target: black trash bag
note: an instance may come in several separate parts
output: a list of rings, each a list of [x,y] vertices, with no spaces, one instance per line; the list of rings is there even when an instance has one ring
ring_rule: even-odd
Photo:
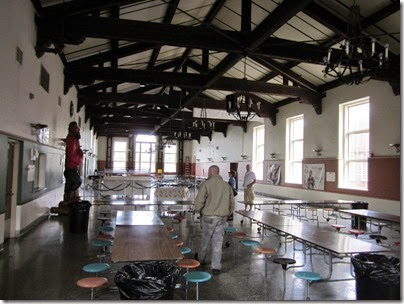
[[[86,233],[88,229],[89,213],[90,207],[93,205],[88,201],[77,201],[79,202],[74,202],[71,204],[70,223],[70,232],[75,233]]]
[[[400,300],[400,259],[393,257],[388,257],[384,255],[374,254],[360,254],[352,257],[351,260],[354,267],[356,278],[356,290],[357,300]]]
[[[176,265],[175,262],[169,261],[149,261],[145,262],[138,262],[126,265],[115,275],[115,283],[119,289],[121,299],[125,300],[168,300],[173,298],[173,293],[179,276],[180,270]]]

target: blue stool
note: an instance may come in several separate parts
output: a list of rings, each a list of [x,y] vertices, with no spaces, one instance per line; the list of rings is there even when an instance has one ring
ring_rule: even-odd
[[[84,266],[83,266],[82,270],[85,272],[90,273],[96,273],[97,276],[97,273],[102,272],[109,269],[110,267],[110,265],[106,263],[91,263],[93,264],[88,264]]]
[[[178,237],[178,235],[174,233],[172,234],[171,235],[172,240],[173,239],[177,239]]]
[[[102,247],[102,254],[97,256],[98,257],[100,262],[102,257],[105,257],[105,253],[107,250],[107,248],[111,247],[113,243],[112,241],[108,240],[101,240],[97,239],[92,241],[92,245],[93,245],[97,247]]]
[[[100,232],[104,233],[108,232],[112,232],[114,229],[113,227],[109,226],[99,226],[101,227],[97,227],[97,231]]]
[[[295,275],[296,277],[301,279],[306,280],[307,284],[306,299],[306,300],[310,300],[309,293],[309,287],[311,282],[321,280],[321,278],[320,274],[313,272],[299,271],[301,272],[296,272]]]
[[[182,254],[184,255],[187,254],[191,253],[191,249],[188,247],[181,247],[180,249]]]
[[[194,272],[189,272],[184,275],[184,277],[187,282],[196,283],[196,300],[199,300],[199,292],[198,288],[200,282],[201,283],[209,281],[211,278],[212,277],[210,273],[206,272],[198,271],[192,271]]]
[[[237,229],[233,227],[225,227],[224,230],[225,238],[227,237],[225,236],[231,235],[233,233],[237,231]],[[227,249],[230,245],[230,242],[227,240],[226,239],[225,246]]]
[[[243,240],[242,239],[241,244],[247,247],[249,247],[249,269],[250,271],[251,258],[252,252],[252,248],[260,246],[260,243],[257,241],[246,239],[248,240]]]

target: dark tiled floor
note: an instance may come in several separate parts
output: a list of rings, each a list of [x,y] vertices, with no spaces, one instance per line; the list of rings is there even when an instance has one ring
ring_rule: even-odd
[[[88,234],[73,234],[69,232],[69,218],[61,216],[52,216],[37,226],[23,237],[5,243],[4,250],[0,255],[0,298],[7,300],[89,300],[91,291],[76,287],[76,280],[86,276],[81,269],[83,265],[97,261],[98,250],[90,244],[95,235],[95,229],[98,224],[94,217],[98,207],[92,207]],[[265,300],[276,301],[283,300],[282,270],[280,265],[268,262],[268,278],[265,284],[263,255],[254,254],[250,271],[248,271],[248,251],[241,247],[239,251],[239,264],[235,258],[235,242],[228,248],[224,248],[222,260],[223,266],[221,274],[213,277],[211,281],[200,285],[200,300],[219,300],[234,301],[238,300],[253,301],[261,301]],[[310,289],[311,299],[324,301],[343,300],[356,300],[355,280],[336,282],[328,282],[313,284]],[[195,251],[200,241],[200,232],[199,223],[191,220],[188,213],[188,219],[182,223],[180,237],[188,247]],[[294,276],[294,269],[289,269],[286,276],[287,284],[284,300],[304,300],[306,284]],[[115,273],[124,264],[113,264],[110,271],[104,275],[109,279],[109,286],[96,291],[96,300],[119,300],[120,296],[117,290],[113,290]],[[309,260],[303,270],[308,270],[312,268],[324,276],[328,273],[328,267],[324,261],[324,256],[314,254],[312,267]],[[236,215],[232,224],[240,231],[244,231],[254,237],[259,237],[255,224],[251,226],[249,221],[244,221],[244,225],[240,225],[240,217]],[[349,278],[350,269],[349,264],[339,264],[334,266],[333,278]],[[275,237],[265,237],[263,243],[271,247],[277,247],[278,241]],[[181,290],[174,290],[174,300],[185,300],[185,293]],[[195,299],[195,287],[191,284],[188,291],[188,300]],[[326,230],[332,230],[329,223],[321,222],[320,228]],[[302,252],[297,251],[296,256],[297,263],[301,263],[303,258]],[[399,247],[394,247],[393,255],[401,256]],[[200,270],[210,271],[209,264]],[[286,256],[292,257],[291,246]],[[386,235],[391,236],[386,228]],[[400,239],[392,239],[391,243]],[[350,225],[349,220],[344,223]],[[241,209],[240,205],[235,209]],[[174,226],[178,232],[178,226]]]

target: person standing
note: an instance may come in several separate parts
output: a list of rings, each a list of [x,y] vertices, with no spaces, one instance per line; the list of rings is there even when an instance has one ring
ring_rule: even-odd
[[[245,173],[243,186],[244,188],[244,196],[245,208],[246,212],[249,205],[249,211],[253,210],[252,209],[252,205],[254,202],[255,197],[253,184],[254,185],[256,182],[256,178],[255,174],[252,170],[251,172],[251,168],[250,164],[247,164],[246,167],[247,172]]]
[[[64,197],[64,201],[68,201],[79,198],[78,190],[82,182],[79,172],[79,167],[81,166],[83,159],[83,152],[80,148],[79,138],[81,138],[80,133],[80,129],[75,121],[69,123],[68,134],[65,140],[66,145],[66,149],[65,168],[64,174],[66,181],[65,180]]]
[[[235,196],[237,195],[236,182],[235,175],[236,177],[236,172],[233,170],[232,170],[228,172],[229,176],[228,184],[230,185],[233,190],[233,195]]]
[[[219,166],[213,165],[208,168],[208,179],[201,184],[195,199],[195,211],[201,213],[202,238],[200,246],[198,251],[195,255],[195,259],[199,260],[203,264],[205,260],[209,243],[212,240],[212,261],[211,265],[213,274],[216,275],[220,274],[221,266],[222,247],[224,232],[227,216],[233,213],[235,204],[234,201],[233,190],[226,181],[219,175],[220,171]]]

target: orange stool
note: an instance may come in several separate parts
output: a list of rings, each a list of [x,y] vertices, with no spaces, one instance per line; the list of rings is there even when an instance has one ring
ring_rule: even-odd
[[[265,255],[265,277],[267,280],[267,262],[272,256],[276,254],[276,250],[272,249],[273,248],[258,247],[257,249],[256,247],[256,252],[260,253]]]
[[[340,230],[341,229],[346,228],[346,226],[337,224],[332,224],[334,225],[330,225],[335,228],[336,228],[336,229],[339,234]]]
[[[184,245],[184,242],[180,240],[175,240],[174,242],[177,247],[180,247]]]
[[[174,232],[174,228],[170,227],[167,226],[166,228],[169,233]]]
[[[189,269],[193,269],[198,267],[200,266],[200,262],[194,259],[182,259],[177,262],[177,266],[181,268],[182,269],[186,269],[186,273],[189,273]],[[187,298],[187,291],[188,283],[187,279],[185,284],[186,300]]]
[[[365,231],[356,229],[351,229],[350,228],[349,233],[354,234],[357,239],[358,235],[363,234],[364,234]]]
[[[106,278],[102,277],[86,277],[88,278],[84,278],[77,281],[77,286],[84,288],[91,288],[91,300],[93,300],[94,294],[94,288],[97,288],[102,286],[108,283],[108,281]]]
[[[247,238],[247,234],[243,232],[235,232],[231,234],[231,237],[236,239],[238,240],[238,244],[237,244],[235,253],[236,255],[235,259],[237,259],[237,265],[238,263],[238,249],[240,242],[246,238]]]
[[[103,240],[114,240],[114,237],[112,235],[104,234],[98,234],[96,237],[96,239]]]

